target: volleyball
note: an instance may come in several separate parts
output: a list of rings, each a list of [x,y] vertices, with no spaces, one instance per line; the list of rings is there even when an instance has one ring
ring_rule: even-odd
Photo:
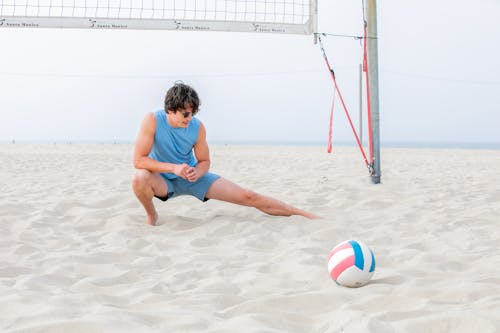
[[[331,277],[337,284],[347,287],[360,287],[364,285],[369,281],[373,274],[375,269],[375,259],[373,251],[364,243],[356,240],[346,240],[335,246],[330,252],[328,262],[328,270]]]

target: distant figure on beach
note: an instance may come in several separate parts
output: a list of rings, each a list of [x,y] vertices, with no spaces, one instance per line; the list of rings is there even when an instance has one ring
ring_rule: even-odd
[[[164,109],[146,115],[142,122],[135,145],[133,163],[136,169],[132,183],[134,192],[146,211],[148,224],[155,225],[158,217],[153,201],[153,196],[163,201],[182,195],[191,195],[204,202],[210,199],[215,199],[246,206],[254,207],[270,215],[283,216],[299,215],[312,219],[318,216],[294,207],[273,198],[262,195],[241,187],[234,183],[209,171],[210,165],[209,147],[206,140],[206,129],[199,119],[195,118],[200,102],[197,92],[191,87],[177,81],[166,93]]]

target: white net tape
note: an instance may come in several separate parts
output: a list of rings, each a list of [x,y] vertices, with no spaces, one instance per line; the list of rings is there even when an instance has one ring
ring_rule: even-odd
[[[264,32],[303,33],[312,33],[315,20],[316,0],[0,0],[0,27],[63,27],[116,28],[175,29],[200,30],[258,31],[259,23]],[[249,28],[244,24],[252,24]]]

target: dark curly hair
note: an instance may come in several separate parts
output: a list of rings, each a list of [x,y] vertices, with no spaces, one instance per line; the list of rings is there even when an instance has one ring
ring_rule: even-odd
[[[191,107],[193,110],[193,115],[197,113],[201,102],[196,91],[191,87],[179,81],[178,81],[167,91],[164,104],[165,112],[172,111],[175,113],[178,110],[187,108]]]

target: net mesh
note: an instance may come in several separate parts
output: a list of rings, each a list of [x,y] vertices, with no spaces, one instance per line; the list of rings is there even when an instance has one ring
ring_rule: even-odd
[[[312,0],[0,0],[0,24],[5,24],[9,18],[69,18],[137,20],[180,20],[226,22],[256,22],[295,25],[304,25],[310,23],[313,12]]]

